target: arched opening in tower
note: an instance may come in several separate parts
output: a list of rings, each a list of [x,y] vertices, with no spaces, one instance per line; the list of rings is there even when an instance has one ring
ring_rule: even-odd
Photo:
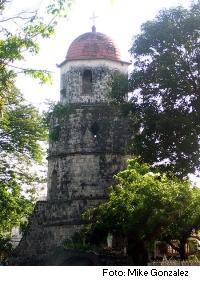
[[[51,194],[53,197],[56,193],[57,188],[58,184],[58,178],[57,171],[55,170],[53,170],[51,177]]]
[[[82,94],[84,95],[88,95],[92,94],[92,71],[87,69],[87,71],[86,69],[83,73],[82,80]]]

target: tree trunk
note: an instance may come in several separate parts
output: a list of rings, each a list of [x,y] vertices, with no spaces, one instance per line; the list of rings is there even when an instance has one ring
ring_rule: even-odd
[[[129,236],[128,239],[128,255],[132,258],[133,262],[134,265],[139,266],[146,266],[148,262],[148,250],[145,244],[145,242],[139,239],[137,239],[133,236]]]
[[[180,245],[179,249],[180,257],[181,260],[186,260],[187,259],[185,246],[186,244],[186,240],[185,239],[181,239],[180,241]]]

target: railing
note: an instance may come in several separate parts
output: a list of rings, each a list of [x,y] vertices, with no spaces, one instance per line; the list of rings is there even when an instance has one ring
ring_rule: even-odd
[[[148,263],[148,266],[200,266],[200,261],[194,261],[190,260],[192,261],[186,260],[187,261],[173,260],[169,260],[165,261],[155,261]]]

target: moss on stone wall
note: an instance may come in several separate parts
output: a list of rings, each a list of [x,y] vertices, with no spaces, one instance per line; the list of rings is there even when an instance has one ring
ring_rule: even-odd
[[[53,117],[57,117],[57,118],[69,116],[72,112],[73,113],[76,107],[75,105],[71,104],[66,104],[58,103],[53,105],[52,105],[48,113],[48,117],[49,119]]]
[[[127,75],[118,72],[114,72],[114,73],[112,76],[111,86],[111,90],[109,93],[109,97],[112,103],[113,102],[119,104],[124,103],[127,97],[128,93],[128,79]]]

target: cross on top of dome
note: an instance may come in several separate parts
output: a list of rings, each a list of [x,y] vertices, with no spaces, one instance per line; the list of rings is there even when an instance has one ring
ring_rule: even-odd
[[[92,17],[89,18],[92,20],[92,32],[96,32],[95,20],[99,17],[95,15],[95,12],[93,12]]]

